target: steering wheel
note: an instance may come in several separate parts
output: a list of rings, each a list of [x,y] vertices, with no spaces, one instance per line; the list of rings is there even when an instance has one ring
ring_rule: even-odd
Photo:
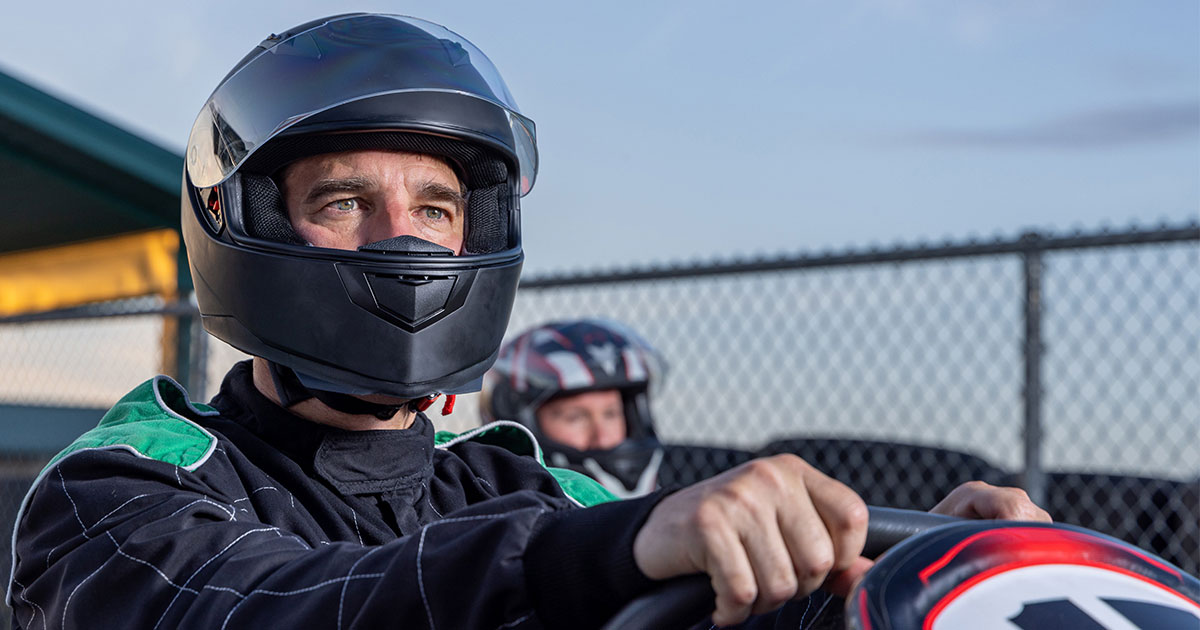
[[[1169,628],[1200,628],[1200,581],[1162,559],[1123,541],[1080,527],[1060,524],[967,520],[915,511],[871,507],[864,556],[875,558],[894,546],[862,579],[847,598],[847,627],[884,629],[1017,628],[1024,630],[1059,630],[1067,628],[1163,630]],[[636,627],[682,629],[694,625],[711,612],[715,595],[705,574],[667,580],[660,588],[630,602],[604,626],[604,630]]]
[[[695,624],[712,611],[715,595],[707,575],[699,574],[667,580],[658,588],[631,601],[604,626],[602,630],[619,630],[636,627],[654,628],[665,630],[685,629]],[[868,528],[863,554],[865,557],[874,558],[903,540],[937,526],[960,521],[960,518],[925,512],[870,506]]]

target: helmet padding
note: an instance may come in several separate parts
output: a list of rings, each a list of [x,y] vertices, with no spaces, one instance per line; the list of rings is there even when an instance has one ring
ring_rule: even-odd
[[[290,244],[305,244],[291,225],[277,179],[286,165],[301,159],[327,153],[368,150],[398,151],[430,155],[446,160],[467,187],[466,223],[464,239],[464,254],[486,254],[501,251],[509,247],[509,203],[508,169],[504,161],[486,149],[446,138],[424,134],[385,131],[306,135],[277,138],[263,147],[247,160],[242,179],[246,233],[252,236]]]

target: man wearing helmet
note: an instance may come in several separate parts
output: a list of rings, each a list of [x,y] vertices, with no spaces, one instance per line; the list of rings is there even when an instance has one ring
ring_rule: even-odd
[[[543,467],[537,442],[519,426],[501,425],[457,436],[436,432],[423,412],[437,397],[477,390],[501,343],[522,262],[518,201],[534,184],[537,163],[533,123],[521,115],[497,71],[478,48],[439,25],[394,15],[350,14],[310,22],[263,41],[226,76],[200,111],[187,146],[181,220],[201,314],[207,331],[256,358],[233,367],[210,405],[192,402],[177,383],[160,376],[136,388],[45,468],[20,508],[8,596],[17,628],[362,627],[492,628],[593,627],[658,579],[698,572],[710,573],[717,595],[716,623],[731,623],[808,593],[825,582],[840,593],[864,568],[865,507],[855,494],[791,456],[762,460],[676,493],[616,502],[584,475]],[[993,517],[1042,517],[1027,500],[1009,491],[970,487],[950,499],[949,511]]]
[[[636,333],[617,322],[586,319],[543,324],[523,333],[502,347],[496,363],[485,377],[480,403],[480,415],[486,422],[501,419],[513,420],[532,430],[551,465],[586,473],[619,498],[642,496],[656,489],[664,453],[655,433],[649,405],[649,387],[660,382],[666,367],[660,355]]]

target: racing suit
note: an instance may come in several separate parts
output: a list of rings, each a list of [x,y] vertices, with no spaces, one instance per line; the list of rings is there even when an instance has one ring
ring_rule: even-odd
[[[633,538],[661,494],[615,503],[592,481],[574,473],[544,468],[535,439],[513,423],[496,423],[460,436],[436,432],[423,414],[407,430],[349,432],[306,421],[283,410],[255,389],[248,360],[232,368],[210,406],[190,402],[182,388],[164,376],[146,382],[121,400],[99,424],[50,462],[24,500],[14,535],[13,573],[7,596],[18,628],[425,628],[434,629],[576,627],[599,626],[625,601],[651,585],[632,560]]]

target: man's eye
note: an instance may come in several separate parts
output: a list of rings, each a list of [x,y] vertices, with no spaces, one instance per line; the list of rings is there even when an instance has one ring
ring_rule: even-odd
[[[424,208],[424,214],[427,219],[434,220],[444,220],[447,216],[447,212],[443,209],[431,207]]]
[[[343,199],[331,203],[327,206],[334,210],[346,212],[357,210],[359,206],[357,199]]]

